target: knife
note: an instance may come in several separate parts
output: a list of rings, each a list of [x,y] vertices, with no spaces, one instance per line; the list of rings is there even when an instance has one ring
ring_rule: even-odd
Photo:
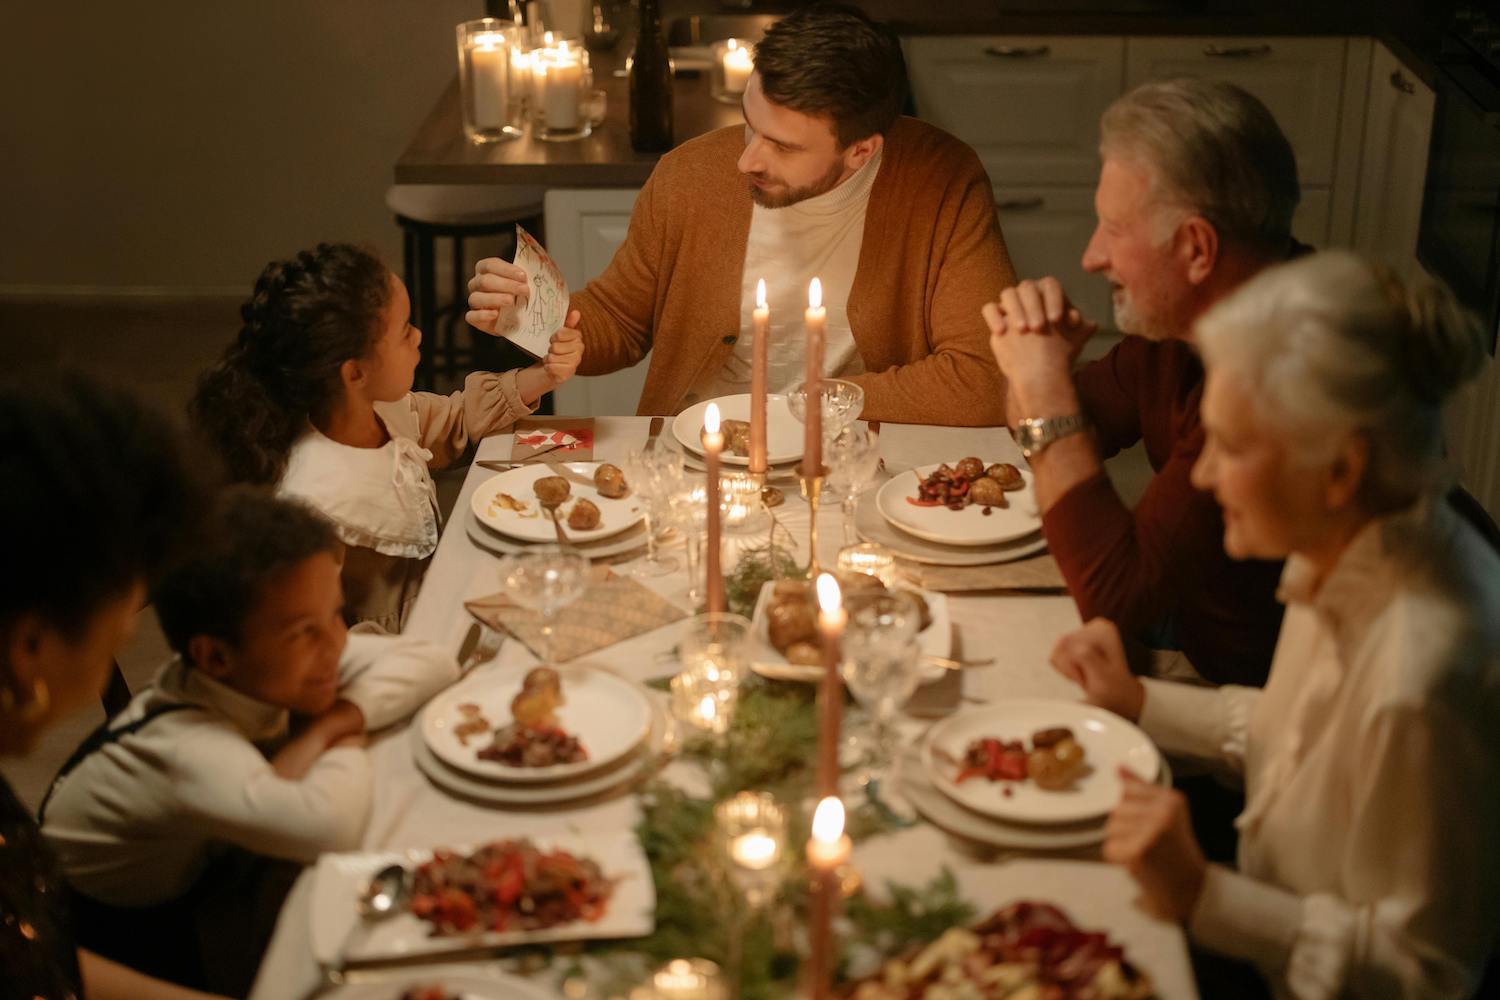
[[[649,427],[647,440],[643,450],[648,450],[654,447],[657,440],[664,426],[665,418],[661,416],[656,416],[651,418]]]

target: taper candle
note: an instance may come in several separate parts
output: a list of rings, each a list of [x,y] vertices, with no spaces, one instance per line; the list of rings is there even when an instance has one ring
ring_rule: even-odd
[[[806,351],[804,385],[806,395],[805,410],[805,436],[803,466],[803,476],[811,478],[821,475],[822,415],[820,384],[823,376],[824,342],[826,331],[826,309],[822,304],[822,290],[820,280],[814,276],[809,285],[809,304],[805,314],[805,343]]]
[[[843,833],[845,816],[842,801],[831,795],[822,799],[816,808],[812,823],[812,836],[807,845],[807,857],[811,867],[812,884],[810,898],[810,991],[815,1000],[823,1000],[829,996],[834,946],[832,926],[835,905],[839,897],[838,867],[848,859],[852,848],[850,838]]]
[[[705,578],[706,610],[710,613],[726,612],[725,583],[721,566],[720,454],[724,445],[719,408],[714,402],[706,407],[704,428],[702,434],[706,471],[706,515]]]
[[[748,467],[750,473],[763,476],[767,471],[767,415],[769,320],[765,281],[762,277],[757,283],[755,308],[752,315],[752,338],[751,409]]]
[[[819,796],[837,795],[839,776],[838,751],[840,740],[843,688],[839,667],[841,658],[841,640],[847,617],[842,605],[841,593],[837,581],[830,573],[819,574],[816,585],[817,597],[820,609],[819,624],[822,646],[824,673],[820,686],[819,705],[817,787]]]

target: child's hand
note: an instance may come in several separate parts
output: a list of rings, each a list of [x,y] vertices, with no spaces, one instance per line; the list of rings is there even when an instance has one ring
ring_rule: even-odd
[[[543,361],[543,366],[550,380],[556,385],[563,383],[576,373],[584,354],[584,344],[582,336],[577,327],[582,315],[576,310],[569,313],[564,327],[553,334],[549,344],[549,350]]]
[[[515,326],[518,303],[527,298],[529,291],[526,272],[514,264],[498,258],[485,258],[477,262],[474,277],[469,280],[467,322],[484,333],[497,335]]]

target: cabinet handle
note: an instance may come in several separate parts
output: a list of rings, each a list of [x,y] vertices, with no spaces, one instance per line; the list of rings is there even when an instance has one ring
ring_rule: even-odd
[[[1017,59],[1044,57],[1050,55],[1050,46],[1044,44],[1032,47],[1004,45],[996,46],[988,46],[983,50],[985,54],[993,57]]]
[[[1399,70],[1393,70],[1389,77],[1389,81],[1392,87],[1405,94],[1411,95],[1415,93],[1415,84],[1410,80]]]
[[[1045,197],[1034,197],[1009,199],[1001,201],[996,204],[997,212],[1001,211],[1016,212],[1037,210],[1043,208],[1046,203]]]
[[[1216,44],[1210,44],[1204,50],[1204,55],[1213,58],[1245,58],[1266,56],[1271,54],[1272,50],[1271,45],[1263,43],[1255,45],[1222,47]]]

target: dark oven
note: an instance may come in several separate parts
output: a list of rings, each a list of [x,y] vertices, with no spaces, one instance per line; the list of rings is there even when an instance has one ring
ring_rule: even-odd
[[[1500,200],[1500,23],[1481,17],[1460,22],[1445,42],[1436,82],[1437,95],[1417,255],[1424,267],[1447,282],[1463,302],[1480,313],[1492,338],[1500,333]]]

